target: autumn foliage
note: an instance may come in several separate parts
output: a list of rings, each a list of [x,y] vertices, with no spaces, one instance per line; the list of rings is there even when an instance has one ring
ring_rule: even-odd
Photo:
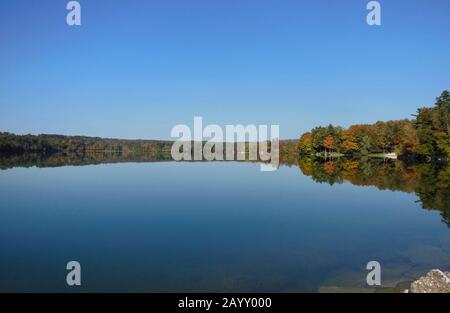
[[[346,129],[336,126],[317,127],[301,136],[297,144],[298,153],[305,155],[318,154],[324,154],[335,152],[347,155],[363,155],[381,153],[395,153],[400,156],[430,159],[450,160],[450,95],[448,91],[444,91],[436,100],[435,106],[431,108],[423,108],[419,109],[415,120],[404,119],[396,121],[378,122],[374,124],[363,124],[353,125]]]

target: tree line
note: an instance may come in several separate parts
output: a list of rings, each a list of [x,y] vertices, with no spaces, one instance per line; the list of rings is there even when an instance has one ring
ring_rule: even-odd
[[[449,91],[444,91],[436,100],[434,107],[418,109],[414,119],[407,119],[395,121],[379,122],[372,124],[363,124],[353,125],[347,128],[331,125],[324,127],[317,127],[301,135],[295,147],[291,144],[290,149],[301,155],[315,155],[330,156],[342,154],[347,156],[394,153],[401,157],[408,158],[450,160],[450,95]]]
[[[44,153],[48,154],[57,153],[69,153],[84,154],[90,152],[99,152],[140,153],[145,153],[170,150],[172,142],[168,141],[144,140],[105,139],[97,137],[75,136],[53,135],[17,135],[0,131],[0,152],[4,154],[39,153]]]

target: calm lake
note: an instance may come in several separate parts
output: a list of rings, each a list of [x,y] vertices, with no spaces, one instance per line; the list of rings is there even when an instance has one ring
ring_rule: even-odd
[[[394,182],[382,176],[382,171],[372,166],[367,177],[355,177],[338,171],[338,163],[313,165],[309,170],[297,165],[281,166],[276,172],[260,172],[258,164],[239,162],[164,162],[123,163],[49,167],[37,163],[30,167],[4,166],[0,173],[0,291],[43,291],[196,292],[319,292],[332,288],[366,288],[367,262],[378,261],[381,265],[383,287],[393,287],[402,282],[413,280],[434,268],[450,270],[450,231],[447,218],[449,180],[447,176],[431,191],[434,201],[440,195],[441,206],[424,209],[417,192],[431,185],[418,170],[407,169],[392,179],[398,187],[386,186]],[[66,263],[72,260],[80,262],[82,270],[82,286],[74,288],[66,285]],[[322,165],[324,177],[313,171]],[[344,171],[349,167],[342,163],[339,168]],[[365,173],[366,169],[358,167],[358,173]],[[395,162],[387,166],[398,168]],[[448,167],[443,174],[449,175]]]

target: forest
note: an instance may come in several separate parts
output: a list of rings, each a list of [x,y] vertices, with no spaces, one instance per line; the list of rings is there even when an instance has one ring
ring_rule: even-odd
[[[84,154],[90,152],[103,152],[132,153],[149,153],[170,150],[172,141],[138,140],[106,139],[97,137],[75,136],[53,135],[17,135],[9,133],[0,133],[0,153],[5,154],[40,153],[48,154],[59,153],[69,153]]]
[[[403,159],[434,160],[441,160],[448,161],[450,157],[450,95],[449,91],[444,91],[436,100],[434,107],[429,108],[425,107],[418,109],[413,119],[407,119],[395,121],[379,122],[372,124],[358,124],[345,128],[331,125],[323,127],[317,127],[301,135],[296,144],[292,143],[287,144],[283,149],[286,154],[312,155],[323,156],[339,156],[346,155],[350,156],[385,155],[389,153],[393,153]]]

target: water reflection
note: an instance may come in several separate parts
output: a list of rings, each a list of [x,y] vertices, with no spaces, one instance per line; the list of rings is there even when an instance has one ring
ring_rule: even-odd
[[[331,160],[304,158],[296,160],[296,164],[304,175],[309,176],[316,182],[321,183],[327,183],[331,185],[347,182],[357,186],[374,186],[381,190],[387,190],[398,191],[416,194],[424,209],[437,210],[441,211],[442,220],[450,227],[450,164],[433,164],[429,163],[409,164],[401,161],[397,161],[378,159],[350,159],[342,158]]]
[[[437,213],[426,212],[413,202],[419,198],[425,208],[440,210],[448,226],[448,169],[447,165],[411,164],[372,159],[356,160],[283,159],[283,168],[269,174],[259,172],[259,164],[229,162],[181,163],[171,162],[170,152],[161,150],[148,154],[122,153],[98,153],[0,156],[0,203],[0,249],[3,253],[0,259],[0,291],[70,291],[65,284],[65,265],[68,260],[80,260],[89,283],[83,285],[83,291],[104,291],[257,292],[354,290],[346,288],[365,288],[366,262],[377,259],[383,266],[383,286],[401,288],[398,284],[414,280],[434,268],[448,269],[450,250],[449,232]],[[87,166],[83,165],[121,162],[143,163],[106,166]],[[357,188],[356,186],[370,186],[402,192],[381,192],[373,188]],[[16,167],[38,167],[24,170]]]
[[[310,177],[317,183],[325,183],[332,185],[347,182],[357,186],[374,186],[381,190],[388,190],[415,193],[424,209],[441,211],[442,221],[450,227],[450,164],[440,164],[426,163],[410,164],[397,160],[387,160],[375,158],[362,158],[358,159],[344,158],[329,159],[311,158],[285,158],[281,160],[281,166],[298,166],[303,174]],[[4,170],[16,167],[50,167],[91,165],[107,163],[146,162],[163,162],[172,161],[169,150],[161,150],[147,153],[97,152],[74,154],[27,154],[0,156],[0,169]]]

